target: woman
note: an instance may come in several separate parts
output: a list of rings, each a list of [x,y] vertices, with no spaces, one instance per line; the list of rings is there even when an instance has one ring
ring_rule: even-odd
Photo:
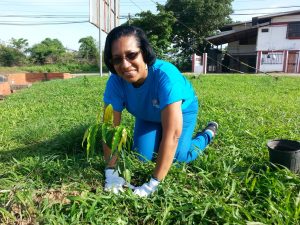
[[[197,158],[199,154],[211,141],[216,134],[218,125],[214,122],[210,122],[205,129],[192,138],[196,123],[198,110],[198,100],[190,83],[178,70],[175,66],[170,63],[157,59],[143,31],[139,28],[131,26],[120,26],[113,29],[107,36],[104,51],[104,60],[106,65],[112,74],[107,83],[104,98],[105,105],[113,104],[114,125],[120,125],[122,111],[125,107],[135,118],[134,137],[134,149],[139,153],[141,161],[153,160],[156,155],[156,165],[149,182],[144,183],[142,186],[134,188],[134,194],[144,197],[148,196],[156,190],[160,181],[164,179],[174,161],[181,162],[189,162]],[[105,189],[117,193],[123,190],[124,180],[114,169],[117,157],[111,158],[111,151],[106,144],[103,144],[104,154],[107,165],[105,172],[106,179],[105,184]]]

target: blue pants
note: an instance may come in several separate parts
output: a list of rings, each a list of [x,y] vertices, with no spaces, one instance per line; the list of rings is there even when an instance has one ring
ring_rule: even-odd
[[[196,159],[201,152],[205,149],[207,145],[211,142],[212,138],[209,132],[199,133],[193,138],[193,134],[195,127],[197,119],[198,109],[198,102],[196,101],[190,105],[188,111],[183,112],[183,122],[182,133],[179,140],[177,149],[175,155],[174,162],[185,162],[187,163]],[[135,122],[134,133],[134,149],[138,152],[140,161],[154,160],[153,158],[158,151],[160,143],[162,136],[162,127],[161,123],[152,122],[143,120],[136,118]]]

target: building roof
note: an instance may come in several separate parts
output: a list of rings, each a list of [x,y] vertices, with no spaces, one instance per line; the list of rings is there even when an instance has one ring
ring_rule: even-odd
[[[283,12],[268,14],[260,16],[254,17],[252,17],[252,20],[244,21],[240,22],[236,22],[229,24],[227,24],[220,28],[221,31],[225,31],[233,29],[231,28],[233,27],[244,24],[249,24],[253,23],[254,20],[256,20],[260,22],[262,21],[269,20],[272,18],[281,16],[290,15],[300,14],[300,10],[296,10],[292,11]]]
[[[221,30],[222,32],[232,30],[232,29],[234,26],[243,25],[248,26],[246,25],[251,25],[252,23],[252,21],[245,21],[243,22],[237,22],[229,24],[227,24],[220,28],[220,32]]]
[[[207,38],[205,39],[215,45],[218,45],[228,43],[242,39],[252,37],[257,35],[257,31],[258,27],[260,27],[268,25],[271,23],[271,19],[275,17],[278,17],[287,15],[291,15],[300,14],[300,10],[293,10],[295,11],[291,11],[276,13],[255,17],[252,18],[252,21],[247,21],[228,24],[219,29],[223,32]],[[243,24],[245,24],[245,29],[234,30],[232,28]]]
[[[205,39],[215,45],[218,45],[228,43],[239,40],[257,36],[258,28],[259,27],[267,25],[271,23],[263,23],[265,24],[261,24],[257,25],[247,28],[239,30],[231,30],[222,32],[214,36],[212,36]]]
[[[264,15],[256,17],[259,19],[272,18],[281,16],[290,15],[300,14],[300,10],[293,10],[295,11],[290,11],[275,13]]]

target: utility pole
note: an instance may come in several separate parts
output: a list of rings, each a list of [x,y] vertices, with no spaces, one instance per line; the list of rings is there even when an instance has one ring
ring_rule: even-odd
[[[130,27],[131,24],[131,16],[129,12],[128,15],[128,21],[127,22]]]
[[[102,1],[104,0],[99,0],[99,69],[100,77],[102,77],[103,76],[102,71],[102,57],[101,42],[101,15],[102,11],[101,2]]]

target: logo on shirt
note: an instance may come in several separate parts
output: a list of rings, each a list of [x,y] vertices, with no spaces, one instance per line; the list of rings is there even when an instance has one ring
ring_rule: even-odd
[[[152,99],[152,103],[153,107],[157,108],[161,108],[159,106],[159,101],[156,99]]]

